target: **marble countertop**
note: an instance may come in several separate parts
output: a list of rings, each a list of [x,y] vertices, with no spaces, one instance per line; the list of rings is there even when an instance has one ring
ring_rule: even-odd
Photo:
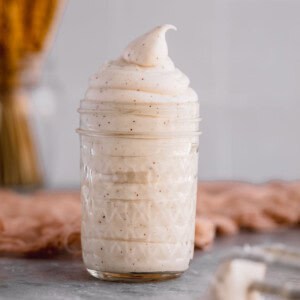
[[[235,236],[231,237],[218,238],[213,247],[208,251],[204,252],[196,250],[194,258],[188,271],[180,278],[164,282],[136,284],[116,283],[104,282],[91,277],[85,270],[81,259],[26,259],[0,258],[0,299],[8,300],[12,299],[23,300],[21,299],[39,300],[62,299],[66,300],[87,299],[185,299],[202,299],[218,263],[223,255],[232,247],[238,245],[251,244],[281,243],[300,248],[300,228],[296,229],[286,229],[271,233],[263,234],[245,232]]]

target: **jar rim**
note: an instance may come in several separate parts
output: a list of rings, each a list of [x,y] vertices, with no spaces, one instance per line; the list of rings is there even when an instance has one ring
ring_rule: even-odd
[[[83,108],[85,106],[84,104],[100,105],[104,105],[125,106],[150,106],[148,107],[157,106],[163,107],[176,106],[180,107],[182,106],[195,105],[200,106],[200,102],[199,101],[179,102],[151,102],[147,102],[135,101],[137,102],[131,101],[124,101],[120,102],[116,101],[103,101],[93,100],[81,99],[79,108]]]
[[[138,138],[149,139],[163,138],[167,139],[178,138],[190,137],[194,136],[196,137],[201,135],[202,133],[201,131],[169,132],[161,132],[157,133],[153,132],[140,132],[136,133],[115,131],[105,131],[87,130],[79,128],[77,128],[76,131],[79,135],[87,136],[112,137],[129,138],[133,138],[140,139]]]

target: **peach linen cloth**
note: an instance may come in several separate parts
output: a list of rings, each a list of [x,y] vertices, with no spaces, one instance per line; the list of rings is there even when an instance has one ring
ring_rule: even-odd
[[[211,245],[217,234],[224,235],[236,234],[240,229],[247,229],[255,231],[266,231],[275,229],[281,226],[295,226],[300,224],[300,182],[285,182],[276,181],[258,185],[239,182],[203,182],[199,184],[195,236],[195,246],[201,249],[207,248]],[[32,194],[20,194],[7,190],[0,190],[0,256],[52,256],[60,254],[80,254],[80,221],[81,213],[79,192],[59,192],[39,191]]]

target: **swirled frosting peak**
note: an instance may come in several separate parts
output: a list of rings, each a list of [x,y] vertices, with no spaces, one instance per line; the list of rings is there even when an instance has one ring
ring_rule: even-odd
[[[145,67],[153,67],[169,63],[168,48],[165,36],[166,32],[170,29],[177,30],[175,26],[166,24],[155,28],[149,32],[143,35],[130,43],[125,50],[122,56],[125,61]]]
[[[175,67],[168,55],[168,48],[165,37],[166,33],[169,29],[177,29],[172,25],[163,25],[157,27],[131,42],[126,48],[120,58],[105,63],[96,74],[91,77],[88,89],[85,96],[85,100],[89,100],[111,102],[158,102],[194,102],[198,100],[195,91],[189,87],[189,81],[188,77]]]

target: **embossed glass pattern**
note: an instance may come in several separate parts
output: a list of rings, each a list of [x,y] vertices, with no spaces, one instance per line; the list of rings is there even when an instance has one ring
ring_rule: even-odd
[[[102,103],[84,100],[79,110],[80,120],[81,164],[82,230],[83,259],[87,268],[94,276],[112,280],[154,280],[177,276],[188,268],[189,262],[193,255],[194,243],[194,229],[197,183],[199,120],[199,104],[195,102],[177,104],[173,103],[142,103]]]

